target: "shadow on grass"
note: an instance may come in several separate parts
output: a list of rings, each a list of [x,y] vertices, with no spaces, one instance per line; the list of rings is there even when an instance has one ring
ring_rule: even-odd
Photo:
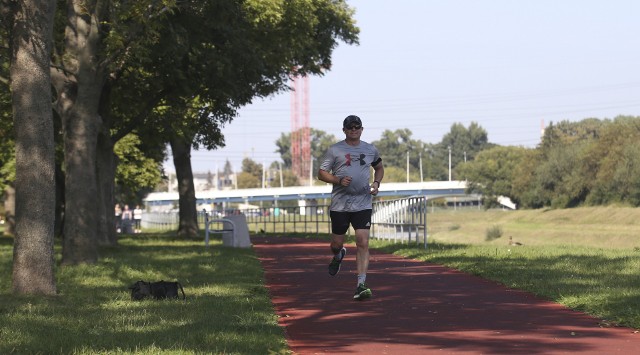
[[[262,271],[252,249],[225,248],[215,238],[207,249],[202,239],[186,239],[168,235],[145,235],[120,236],[119,246],[100,248],[100,262],[95,265],[59,266],[56,274],[59,297],[23,297],[0,292],[0,330],[3,340],[0,344],[0,353],[50,353],[52,348],[61,353],[85,352],[89,353],[118,351],[155,353],[169,350],[188,353],[283,353],[286,349],[283,332],[277,323],[268,294],[262,283]],[[137,280],[157,281],[161,280],[182,282],[187,300],[157,300],[131,301],[128,287]],[[3,285],[10,284],[10,277],[4,273],[11,263],[4,260],[1,264]],[[1,255],[7,254],[9,247],[3,246],[0,250]]]
[[[0,246],[12,246],[14,241],[14,238],[0,235]]]

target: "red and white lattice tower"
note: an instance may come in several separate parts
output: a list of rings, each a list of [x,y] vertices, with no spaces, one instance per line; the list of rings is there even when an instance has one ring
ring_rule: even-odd
[[[293,173],[301,180],[306,180],[310,176],[311,162],[309,114],[309,81],[307,76],[301,77],[296,74],[293,78],[293,89],[291,97],[291,147],[292,169]]]

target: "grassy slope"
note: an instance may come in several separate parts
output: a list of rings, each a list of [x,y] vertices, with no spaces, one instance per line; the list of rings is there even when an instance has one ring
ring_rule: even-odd
[[[461,210],[429,214],[429,247],[426,251],[420,246],[372,244],[386,251],[412,258],[441,264],[499,282],[509,287],[529,291],[542,297],[601,318],[604,324],[618,324],[640,329],[640,311],[637,307],[640,302],[640,254],[640,209],[621,207],[591,207],[566,210],[497,211]],[[502,237],[487,241],[487,229],[498,225],[503,231]],[[508,244],[509,236],[525,245],[515,247]]]
[[[434,213],[428,215],[428,228],[430,240],[438,242],[507,245],[509,235],[515,240],[526,245],[563,245],[631,249],[640,246],[640,208],[620,207],[585,207],[576,209],[507,211],[495,210],[463,210]],[[503,232],[503,236],[490,242],[486,241],[487,229],[493,226],[500,226]]]

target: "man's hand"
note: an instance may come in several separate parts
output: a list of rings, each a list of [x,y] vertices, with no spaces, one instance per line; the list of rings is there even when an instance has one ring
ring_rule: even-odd
[[[370,185],[370,194],[375,196],[376,194],[377,196],[379,189],[378,191],[379,184],[375,182]]]
[[[347,186],[349,186],[352,180],[352,177],[350,176],[343,176],[345,177],[341,177],[339,181],[339,184],[346,187]]]

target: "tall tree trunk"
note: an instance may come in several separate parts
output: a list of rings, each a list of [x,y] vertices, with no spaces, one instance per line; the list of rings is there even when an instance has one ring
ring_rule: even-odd
[[[116,161],[117,157],[113,152],[113,144],[107,132],[103,129],[98,138],[97,160],[98,198],[98,228],[97,232],[99,245],[117,246],[117,241],[116,224],[114,210],[115,203],[114,192]]]
[[[100,26],[101,17],[96,14],[102,14],[110,2],[88,2],[74,1],[69,3],[67,14],[69,20],[66,32],[65,51],[68,55],[67,71],[62,73],[56,84],[58,91],[58,106],[63,125],[65,172],[65,197],[63,257],[62,264],[96,263],[98,259],[98,193],[96,169],[96,155],[98,135],[102,126],[102,120],[99,114],[102,90],[107,79],[102,67],[97,61],[100,56],[101,45]],[[67,74],[70,69],[74,75]]]
[[[65,176],[65,216],[63,254],[63,264],[69,264],[96,263],[98,259],[97,227],[98,219],[98,209],[96,205],[97,195],[96,155],[97,139],[99,127],[99,118],[94,110],[97,106],[90,97],[83,97],[79,95],[72,110],[64,118],[64,128]],[[88,88],[87,92],[93,92]]]
[[[12,37],[11,85],[14,122],[16,141],[16,232],[14,244],[13,267],[13,292],[20,294],[37,294],[52,295],[56,293],[56,286],[54,274],[54,253],[53,249],[55,214],[55,151],[51,94],[50,60],[53,24],[56,0],[24,0],[16,4]]]
[[[178,236],[189,237],[198,237],[198,230],[195,190],[193,179],[193,175],[190,158],[191,145],[191,141],[183,138],[173,136],[170,142],[176,174],[178,182],[179,202],[179,221]]]

